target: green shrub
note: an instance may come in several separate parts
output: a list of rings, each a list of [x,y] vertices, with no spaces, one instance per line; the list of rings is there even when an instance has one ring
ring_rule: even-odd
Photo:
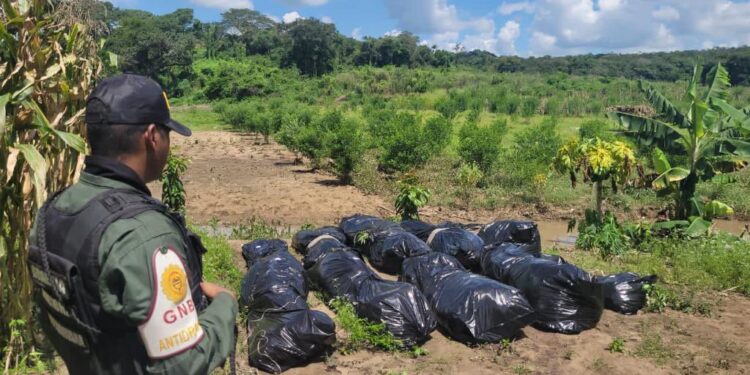
[[[486,174],[497,161],[501,148],[501,141],[507,130],[507,122],[503,120],[498,120],[486,127],[481,127],[474,122],[470,122],[463,126],[459,134],[460,140],[458,152],[460,157],[467,163],[475,163]]]
[[[186,196],[181,176],[187,169],[189,163],[188,159],[177,154],[177,150],[173,148],[170,152],[167,164],[160,179],[162,183],[162,191],[161,200],[172,211],[184,214],[185,210]]]
[[[419,220],[419,209],[427,204],[431,195],[430,190],[419,185],[415,178],[407,178],[399,182],[399,192],[395,199],[395,205],[396,213],[400,216],[402,220]]]
[[[606,141],[610,141],[614,140],[615,136],[614,132],[612,131],[612,127],[604,120],[596,119],[594,120],[590,120],[582,123],[579,129],[579,138],[584,139],[599,138]]]
[[[424,126],[422,138],[424,142],[428,144],[430,154],[435,155],[442,151],[449,144],[452,133],[452,123],[442,115],[438,115],[429,118]]]
[[[422,165],[428,160],[431,155],[431,146],[422,140],[422,133],[417,116],[407,113],[398,113],[392,120],[391,134],[383,134],[382,142],[383,152],[381,156],[379,165],[380,169],[389,173],[396,172],[403,172]]]
[[[331,130],[326,139],[326,149],[327,153],[333,162],[333,167],[340,180],[345,183],[351,183],[352,177],[352,173],[361,160],[365,149],[365,143],[361,125],[356,119],[348,118],[343,120],[337,128]]]
[[[549,170],[549,166],[554,159],[559,148],[562,144],[562,140],[556,129],[556,123],[554,119],[549,118],[536,125],[528,126],[517,133],[512,144],[504,154],[503,163],[499,166],[504,177],[502,183],[507,186],[522,187],[530,187],[542,175],[546,175]]]

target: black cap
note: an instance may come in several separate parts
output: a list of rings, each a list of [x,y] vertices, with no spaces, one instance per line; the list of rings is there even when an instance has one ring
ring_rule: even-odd
[[[96,87],[87,100],[85,118],[86,124],[124,125],[161,124],[184,136],[189,136],[193,133],[189,128],[170,118],[170,111],[167,96],[159,84],[148,77],[130,74],[125,74],[104,79]]]

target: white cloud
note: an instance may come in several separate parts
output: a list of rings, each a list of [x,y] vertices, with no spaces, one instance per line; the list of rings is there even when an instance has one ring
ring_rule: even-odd
[[[324,23],[330,24],[334,23],[332,18],[328,16],[324,16],[319,20]]]
[[[239,9],[254,9],[251,0],[190,0],[190,2],[196,5],[200,6],[220,9],[225,10],[232,8]],[[124,0],[129,1],[131,0]]]
[[[651,12],[652,17],[659,20],[668,21],[672,21],[677,20],[681,17],[679,11],[672,7],[668,6],[663,6]]]
[[[302,16],[296,11],[295,11],[284,14],[282,17],[283,22],[287,24],[292,23],[297,20],[302,18]]]
[[[385,0],[386,7],[389,13],[397,22],[399,28],[418,34],[432,34],[450,32],[458,32],[466,29],[470,29],[482,32],[487,32],[492,23],[492,19],[482,18],[462,19],[455,5],[448,4],[448,0]]]
[[[286,5],[291,7],[312,6],[318,6],[326,4],[329,0],[277,0],[280,2]]]
[[[501,29],[498,34],[498,45],[497,49],[499,53],[503,54],[512,55],[517,55],[517,51],[515,46],[515,42],[521,34],[521,27],[519,23],[511,20],[506,22],[504,26]]]
[[[438,49],[449,50],[453,51],[459,42],[459,33],[454,31],[449,31],[447,32],[434,34],[428,39],[424,41],[424,44],[430,46],[437,46]]]
[[[565,54],[613,52],[625,53],[704,48],[710,46],[734,46],[750,44],[750,3],[733,0],[663,0],[659,1],[633,0],[538,0],[533,13],[533,20],[528,28],[532,36],[529,42],[529,53],[537,55],[543,54],[560,55]]]
[[[351,33],[351,37],[358,40],[362,40],[363,37],[361,28],[359,27],[355,28],[354,28]]]
[[[393,29],[389,31],[384,33],[384,36],[389,37],[395,37],[401,34],[404,31],[397,29]]]
[[[509,15],[518,12],[525,12],[530,13],[534,11],[534,6],[530,2],[526,1],[520,2],[504,2],[499,6],[497,10],[499,14],[505,15]]]

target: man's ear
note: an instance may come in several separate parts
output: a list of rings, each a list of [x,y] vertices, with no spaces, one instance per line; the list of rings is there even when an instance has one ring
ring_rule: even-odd
[[[149,148],[154,149],[156,148],[156,145],[159,140],[156,138],[159,136],[158,132],[159,134],[158,126],[155,124],[150,124],[147,128],[144,134],[144,136],[146,143]]]

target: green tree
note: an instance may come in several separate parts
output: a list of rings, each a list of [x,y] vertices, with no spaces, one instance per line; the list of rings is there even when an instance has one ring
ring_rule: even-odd
[[[287,57],[287,63],[295,65],[299,69],[301,73],[310,76],[318,76],[332,71],[336,53],[334,44],[338,34],[334,25],[324,23],[315,19],[299,19],[290,25],[288,33],[291,39],[291,45]]]
[[[700,214],[702,202],[696,195],[696,186],[699,181],[709,179],[721,173],[723,164],[746,160],[750,157],[750,143],[747,136],[750,131],[750,119],[746,113],[735,108],[727,102],[730,79],[728,74],[721,64],[717,64],[708,74],[709,87],[701,94],[698,87],[702,74],[702,68],[696,65],[685,95],[688,105],[686,113],[668,100],[663,94],[646,82],[642,81],[638,84],[653,106],[660,113],[660,117],[655,119],[628,113],[614,112],[608,114],[615,120],[629,133],[640,137],[663,138],[670,134],[675,134],[677,138],[676,142],[687,156],[687,166],[673,167],[660,161],[656,168],[661,174],[654,182],[654,187],[658,190],[664,189],[673,183],[677,183],[679,192],[676,196],[675,215],[676,219],[685,219]]]

